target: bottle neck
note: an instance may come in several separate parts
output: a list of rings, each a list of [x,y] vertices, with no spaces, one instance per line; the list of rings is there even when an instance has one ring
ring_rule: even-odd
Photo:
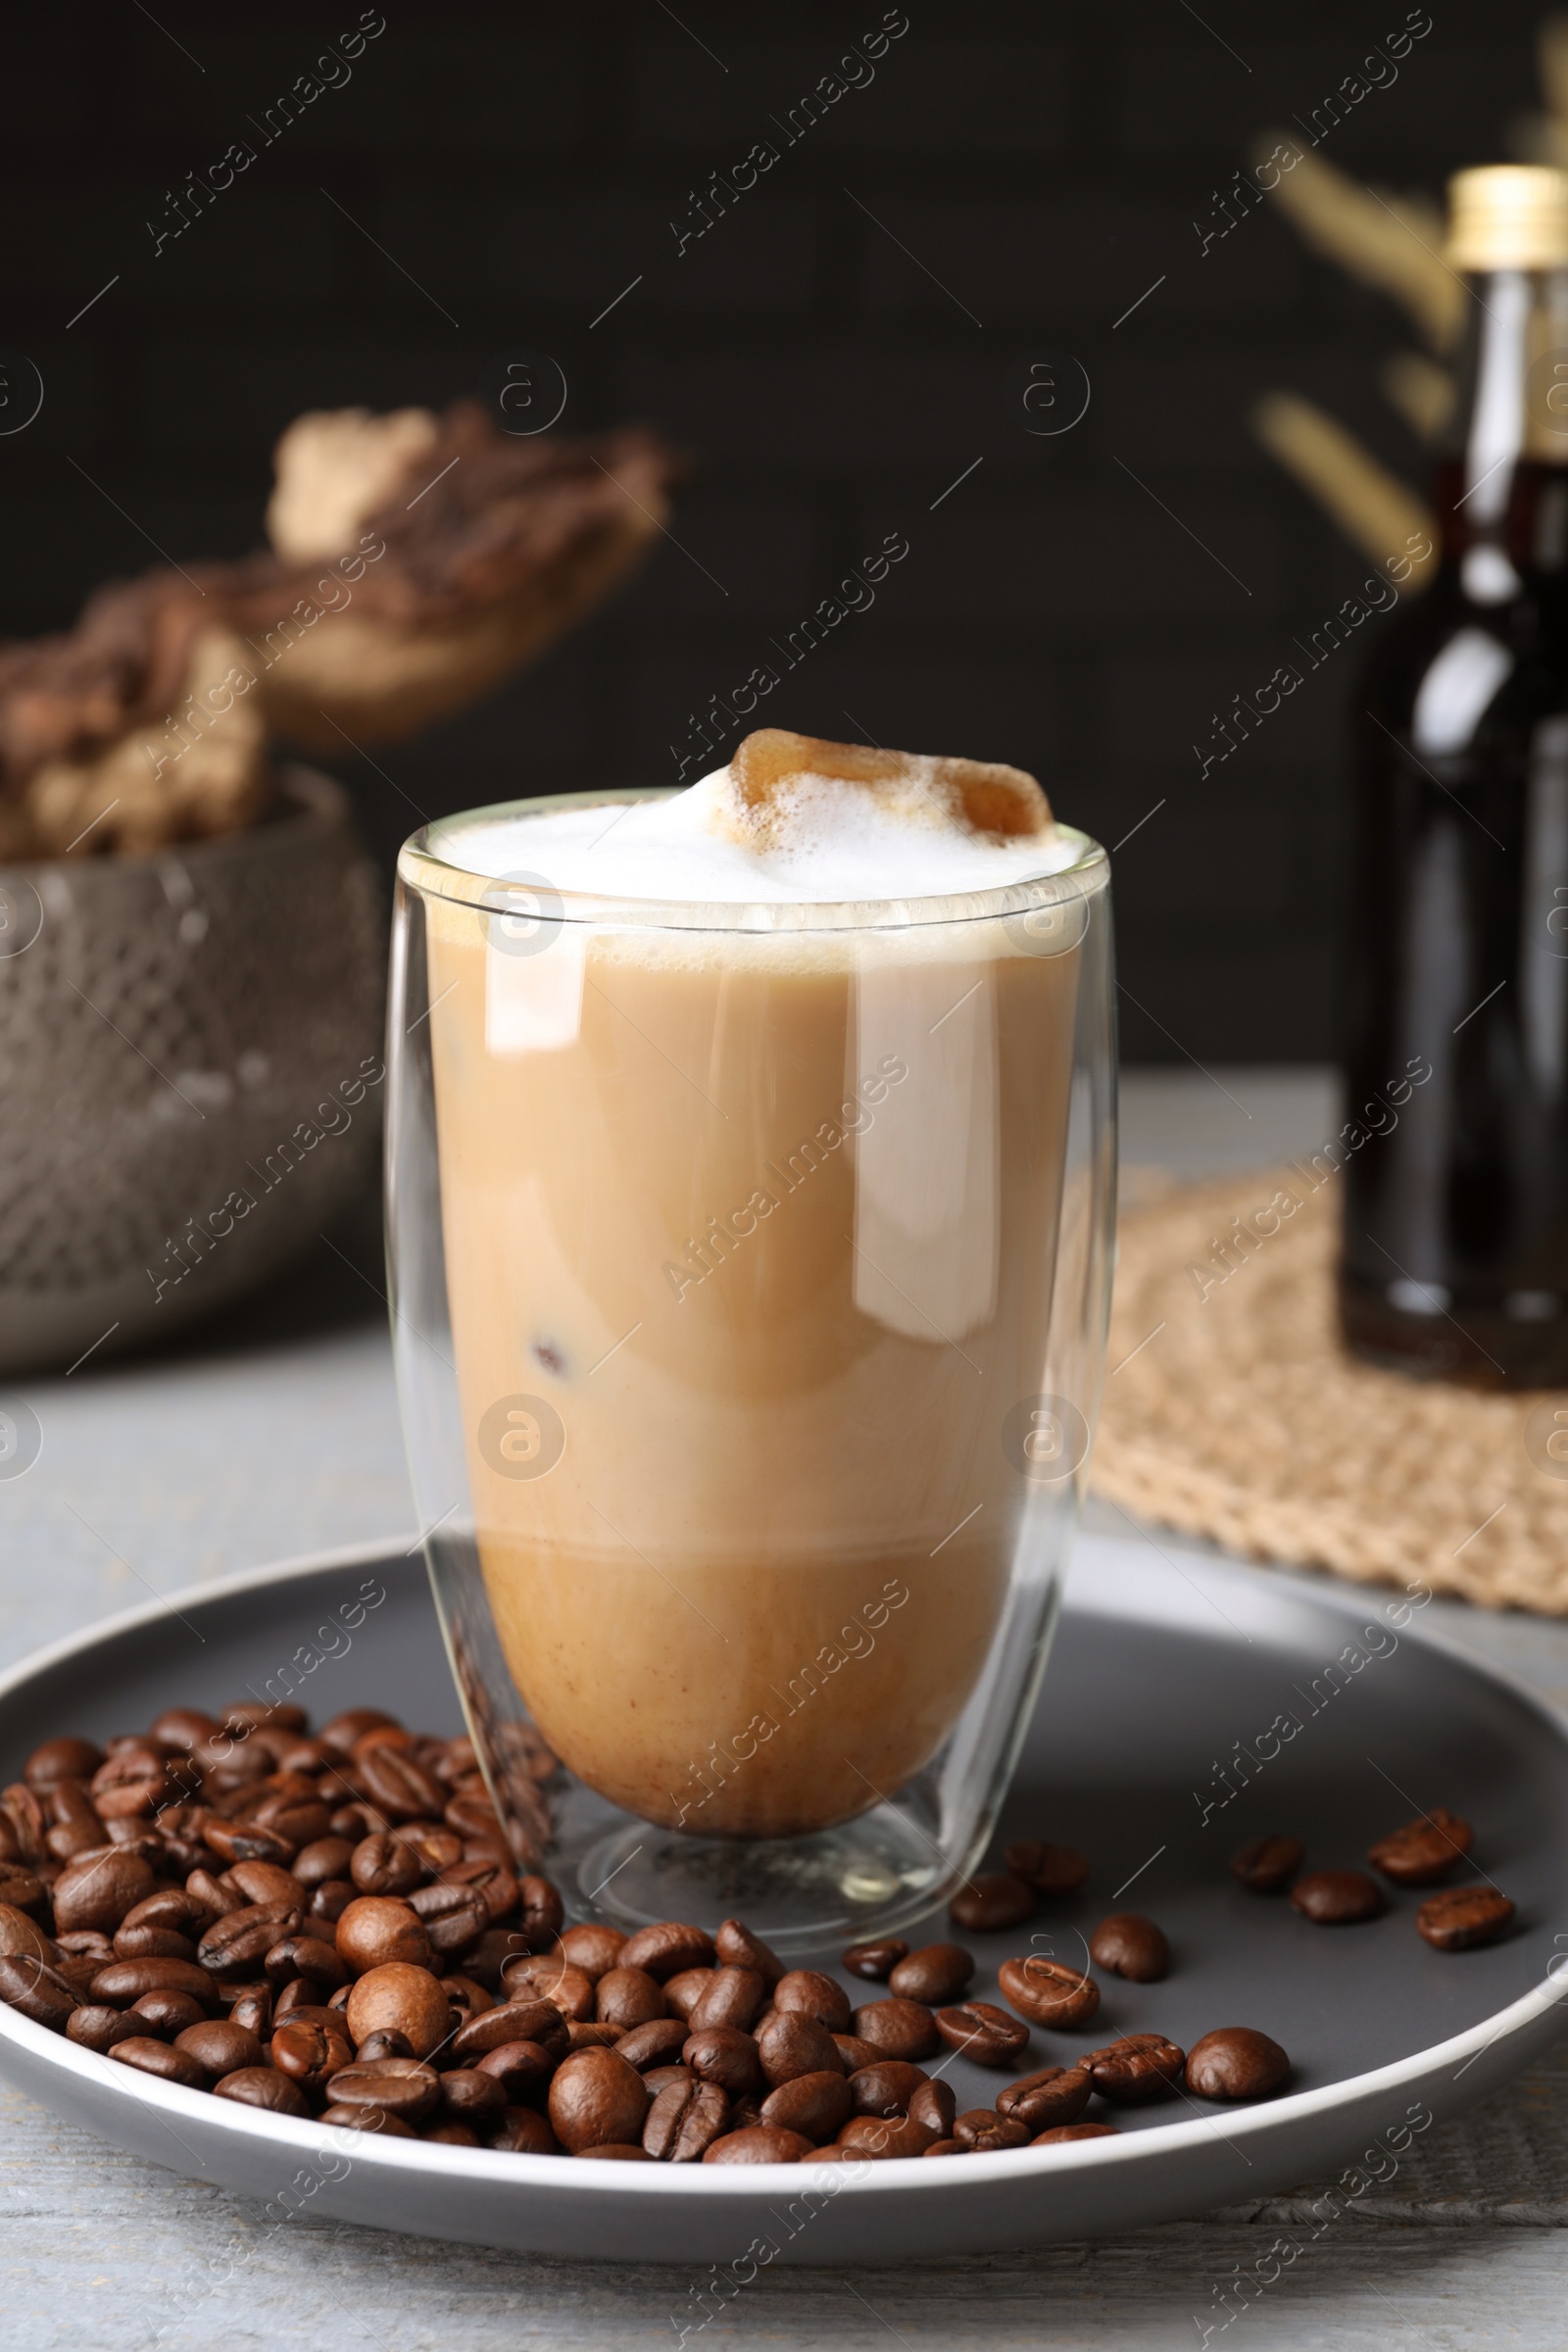
[[[1464,591],[1476,602],[1494,605],[1516,597],[1531,577],[1568,572],[1568,268],[1547,270],[1496,270],[1468,275],[1469,320],[1460,359],[1453,430],[1435,484],[1446,558],[1457,563]]]

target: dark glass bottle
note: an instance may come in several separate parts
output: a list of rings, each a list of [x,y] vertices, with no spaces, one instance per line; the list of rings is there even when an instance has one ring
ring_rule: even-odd
[[[1455,184],[1454,245],[1472,300],[1452,448],[1437,469],[1433,495],[1443,541],[1437,576],[1425,595],[1390,619],[1358,699],[1357,839],[1347,970],[1345,1224],[1339,1299],[1345,1340],[1356,1354],[1421,1374],[1523,1387],[1568,1386],[1568,177],[1548,171],[1501,170],[1461,174]]]

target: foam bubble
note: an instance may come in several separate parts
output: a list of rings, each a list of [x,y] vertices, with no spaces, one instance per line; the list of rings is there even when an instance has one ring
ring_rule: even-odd
[[[746,823],[725,766],[667,799],[631,804],[621,810],[579,807],[501,818],[456,818],[434,827],[430,845],[436,857],[479,875],[498,878],[522,868],[547,876],[555,889],[622,899],[729,904],[826,904],[913,899],[989,891],[1061,872],[1080,855],[1078,840],[1054,825],[1041,834],[999,841],[970,832],[917,774],[895,792],[868,792],[826,777],[801,775],[770,801],[767,831]]]

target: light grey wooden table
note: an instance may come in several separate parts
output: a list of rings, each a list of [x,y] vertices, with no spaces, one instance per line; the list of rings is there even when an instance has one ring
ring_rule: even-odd
[[[1568,2046],[1488,2107],[1415,2144],[1397,2176],[1318,2233],[1303,2191],[1099,2243],[888,2270],[765,2271],[706,2332],[708,2345],[766,2343],[860,2352],[888,2345],[1194,2347],[1207,2341],[1256,2352],[1396,2346],[1562,2345],[1568,2328]],[[373,1254],[355,1275],[323,1249],[318,1261],[245,1323],[170,1357],[26,1387],[45,1433],[43,1455],[27,1478],[0,1487],[0,1656],[7,1658],[149,1596],[292,1553],[413,1531]],[[274,2224],[258,2205],[121,2155],[0,2088],[0,2344],[8,2352],[120,2352],[333,2344],[345,2352],[450,2352],[674,2344],[684,2273],[550,2262],[296,2220]],[[1229,1069],[1134,1075],[1125,1092],[1124,1156],[1192,1177],[1308,1150],[1334,1127],[1331,1088],[1321,1075]],[[1568,1626],[1432,1603],[1477,1652],[1503,1660],[1568,1709]],[[1226,2281],[1280,2272],[1222,2332]]]

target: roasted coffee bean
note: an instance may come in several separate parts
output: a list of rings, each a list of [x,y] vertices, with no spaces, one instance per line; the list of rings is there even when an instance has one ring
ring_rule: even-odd
[[[344,1758],[351,1756],[357,1742],[369,1731],[380,1728],[401,1729],[394,1717],[374,1708],[356,1708],[342,1712],[320,1728],[316,1736],[322,1745],[334,1756]]]
[[[190,1995],[210,2014],[220,2007],[219,1985],[205,1967],[174,1959],[152,1958],[113,1962],[96,1973],[91,1982],[92,1999],[112,2006],[128,2007],[145,1995],[157,1991],[179,1991]]]
[[[57,1948],[62,1955],[68,1955],[74,1959],[92,1958],[98,1966],[106,1966],[117,1957],[113,1939],[96,1931],[72,1931],[60,1935],[56,1939]]]
[[[331,1809],[318,1800],[306,1797],[290,1798],[279,1792],[259,1806],[253,1818],[256,1829],[269,1831],[284,1840],[294,1857],[303,1846],[329,1834]]]
[[[388,1834],[392,1824],[374,1808],[362,1800],[352,1799],[336,1806],[329,1819],[329,1833],[354,1846],[370,1835]]]
[[[1004,1856],[1007,1871],[1017,1877],[1042,1896],[1058,1897],[1074,1893],[1086,1883],[1091,1871],[1087,1858],[1069,1846],[1026,1839],[1013,1841],[1006,1846]]]
[[[842,1964],[855,1975],[873,1981],[886,1981],[894,1967],[906,1956],[909,1947],[904,1939],[890,1937],[853,1944],[842,1953]]]
[[[1118,2127],[1100,2123],[1076,2123],[1048,2129],[1038,2133],[1030,2144],[1037,2146],[1091,2139],[1100,2136],[1117,2135]]]
[[[1282,1834],[1270,1834],[1240,1850],[1231,1860],[1230,1871],[1240,1884],[1252,1892],[1269,1893],[1283,1890],[1299,1870],[1306,1849],[1300,1839]]]
[[[665,2016],[667,2012],[662,1987],[645,1969],[621,1965],[609,1972],[600,1980],[596,1988],[596,2016],[598,2022],[612,2025],[620,2033]]]
[[[870,2043],[886,2056],[917,2062],[940,2048],[940,2037],[931,2010],[921,2003],[891,1997],[861,2006],[853,2013],[853,2029],[857,2036]]]
[[[975,2063],[986,2066],[1013,2065],[1029,2041],[1028,2027],[992,2003],[971,2001],[939,2009],[934,2019],[936,2031],[949,2045]]]
[[[210,1812],[204,1822],[203,1837],[209,1847],[229,1865],[260,1860],[280,1868],[287,1864],[296,1850],[295,1844],[276,1831],[264,1828],[253,1822],[226,1821],[216,1813]]]
[[[1293,1908],[1316,1925],[1355,1924],[1381,1916],[1386,1904],[1376,1882],[1364,1873],[1350,1870],[1328,1870],[1298,1879],[1289,1892]]]
[[[560,1938],[561,1955],[596,1984],[603,1976],[619,1964],[619,1954],[626,1940],[625,1934],[601,1924],[586,1923],[565,1929]]]
[[[46,1740],[28,1756],[24,1767],[24,1779],[31,1788],[43,1789],[62,1780],[89,1781],[104,1760],[102,1751],[85,1740],[65,1736]]]
[[[389,2030],[379,2030],[370,2034],[360,2046],[356,2054],[358,2060],[367,2063],[386,2057],[414,2057],[413,2046],[403,2034]]]
[[[952,2084],[943,2080],[933,2079],[916,2087],[909,2097],[907,2111],[910,2120],[941,2135],[950,2133],[955,2120],[956,2097]]]
[[[758,2125],[717,2137],[707,2149],[702,2160],[706,2164],[739,2165],[795,2163],[811,2153],[811,2143],[801,2133],[767,2125]]]
[[[94,1807],[106,1822],[118,1817],[145,1821],[168,1797],[183,1798],[189,1788],[170,1778],[167,1758],[146,1746],[110,1753],[92,1777],[89,1788]]]
[[[229,2008],[228,2022],[241,2027],[265,2040],[270,2033],[273,2009],[271,1986],[263,1983],[223,1986],[225,1997],[231,1992],[235,1995]]]
[[[833,1979],[813,1970],[796,1969],[786,1972],[773,1987],[773,2007],[777,2012],[806,2016],[824,2026],[830,2033],[851,2031],[852,2007],[849,1995]]]
[[[449,1973],[441,1978],[442,1987],[460,2020],[464,2024],[482,2014],[486,2014],[497,2005],[492,1995],[481,1985],[466,1975]]]
[[[32,1914],[43,1912],[46,1902],[46,1890],[42,1883],[34,1874],[18,1863],[0,1863],[0,1899],[15,1909]]]
[[[612,2047],[621,2039],[621,2030],[614,2025],[599,2021],[568,2021],[568,2046],[572,2049],[588,2047]]]
[[[46,1840],[48,1821],[40,1795],[22,1783],[0,1789],[0,1819],[8,1857],[20,1859],[33,1867],[48,1858]]]
[[[663,1987],[666,2006],[671,2015],[689,2018],[693,2009],[711,1984],[714,1971],[709,1968],[694,1968],[678,1972],[664,1981]]]
[[[488,2128],[485,2135],[487,2144],[496,2150],[513,2153],[560,2156],[565,2154],[544,2115],[528,2107],[508,2106],[499,2124]]]
[[[160,1888],[128,1911],[115,1935],[115,1953],[122,1957],[152,1956],[123,1950],[122,1939],[131,1932],[148,1927],[175,1931],[194,1944],[190,1954],[166,1955],[194,1957],[194,1945],[211,1923],[211,1916],[197,1898],[183,1887],[168,1886]]]
[[[748,1969],[759,1975],[767,1986],[774,1985],[786,1972],[786,1965],[770,1947],[738,1919],[730,1918],[721,1923],[714,1936],[715,1957],[720,1966]]]
[[[974,1957],[962,1947],[952,1943],[933,1943],[910,1952],[895,1965],[888,1978],[890,1993],[898,1997],[923,2003],[933,2008],[956,2000],[966,1988],[975,1973]]]
[[[145,2031],[145,2021],[128,2011],[120,2011],[105,2006],[86,2004],[72,2012],[66,2021],[65,2034],[70,2040],[103,2055],[115,2042]]]
[[[711,2082],[690,2080],[661,2092],[650,2106],[643,2131],[642,2145],[650,2156],[662,2162],[688,2163],[700,2161],[708,2148],[727,2130],[731,2105],[724,2091]]]
[[[222,1876],[222,1883],[238,1888],[249,1905],[262,1906],[276,1904],[289,1908],[304,1908],[305,1890],[292,1872],[266,1858],[246,1858],[232,1865]]]
[[[126,1847],[105,1846],[74,1858],[61,1873],[52,1889],[56,1931],[93,1929],[113,1934],[130,1910],[153,1892],[156,1882],[150,1863]]]
[[[835,2033],[832,2037],[847,2076],[878,2062],[886,2055],[879,2046],[858,2035]]]
[[[823,2031],[806,2020],[780,2020],[784,2033],[779,2039],[774,2059],[783,2071],[764,2074],[764,2063],[759,2042],[750,2034],[731,2028],[711,2027],[690,2035],[681,2048],[681,2062],[703,2081],[713,2082],[733,2099],[748,2093],[760,2098],[765,2088],[798,2074],[813,2071],[805,2061],[807,2053],[817,2054],[817,2045],[808,2037]],[[792,2053],[800,2056],[801,2063],[785,2063]]]
[[[215,1872],[202,1865],[192,1870],[185,1880],[185,1891],[197,1902],[212,1922],[247,1907],[246,1897],[235,1887],[224,1883],[224,1874]]]
[[[348,1839],[332,1836],[323,1836],[302,1846],[291,1863],[292,1874],[311,1894],[325,1882],[348,1879],[355,1846]]]
[[[809,2149],[800,2160],[803,2164],[825,2165],[843,2164],[858,2166],[868,2162],[881,2160],[884,2151],[841,2144],[835,2142],[825,2147]]]
[[[1426,1886],[1450,1875],[1469,1852],[1474,1839],[1471,1825],[1443,1807],[1438,1807],[1375,1843],[1367,1858],[1384,1876],[1398,1885]]]
[[[414,2139],[419,2136],[417,2129],[382,2108],[374,2106],[358,2107],[345,2105],[331,2105],[324,2110],[320,2119],[322,2124],[336,2129],[377,2133],[385,2137]]]
[[[627,2144],[593,2144],[571,2152],[575,2160],[611,2160],[644,2162],[655,2161],[641,2145]]]
[[[463,1971],[495,1994],[500,1988],[502,1967],[508,1959],[530,1956],[530,1942],[519,1930],[509,1928],[490,1928],[463,1954]]]
[[[848,2078],[852,2112],[858,2114],[889,2117],[909,2113],[910,2100],[919,2088],[931,2081],[924,2070],[906,2061],[884,2059],[860,2069]]]
[[[687,2021],[677,2018],[663,2018],[650,2021],[619,2035],[613,2045],[622,2057],[646,2075],[652,2067],[661,2066],[678,2058],[691,2030]]]
[[[1189,2052],[1184,2076],[1188,2089],[1203,2098],[1228,2100],[1260,2098],[1276,2089],[1289,2072],[1290,2062],[1286,2051],[1269,2036],[1251,2029],[1234,2028],[1211,2031],[1197,2041]]]
[[[187,1992],[166,1988],[150,1991],[138,1997],[125,2013],[139,2019],[146,2034],[172,2041],[181,2032],[202,2022],[207,2014],[204,2004]]]
[[[61,2032],[73,2011],[83,2004],[82,1997],[58,1968],[29,1956],[15,1954],[0,1957],[0,1999],[33,2022]]]
[[[1027,2126],[1032,2134],[1054,2125],[1075,2122],[1086,2106],[1094,2088],[1091,2076],[1081,2065],[1068,2069],[1054,2066],[1013,2082],[996,2096],[997,2111]]]
[[[986,2153],[1021,2147],[1030,2143],[1031,2132],[1022,2122],[990,2109],[977,2109],[956,2116],[951,2134],[963,2146],[973,2151]]]
[[[930,2143],[922,2152],[926,2158],[954,2155],[966,2155],[974,2152],[956,2138],[943,2138]]]
[[[1440,1951],[1460,1951],[1494,1942],[1504,1935],[1515,1917],[1514,1901],[1489,1886],[1479,1885],[1450,1889],[1425,1900],[1417,1911],[1416,1926],[1422,1937]]]
[[[302,1931],[305,1917],[300,1909],[284,1901],[251,1902],[218,1919],[202,1937],[197,1954],[199,1965],[215,1978],[227,1981],[246,1980],[258,1975],[267,1953],[279,1941]]]
[[[508,2102],[502,2083],[492,2075],[473,2069],[454,2069],[439,2076],[439,2114],[446,2120],[465,2123],[477,2129],[500,2121]],[[368,2062],[362,2052],[361,2063]]]
[[[264,1970],[270,1982],[276,1985],[285,1985],[297,1978],[306,1978],[329,1992],[348,1981],[348,1972],[334,1946],[318,1937],[304,1933],[284,1937],[264,1955]]]
[[[766,1987],[762,1976],[751,1968],[726,1965],[707,1973],[708,1983],[687,2014],[693,2031],[708,2025],[728,2025],[743,2031],[751,2030],[766,1999]]]
[[[86,1788],[79,1782],[63,1779],[43,1793],[51,1825],[45,1832],[46,1852],[64,1863],[82,1851],[94,1849],[107,1842],[107,1829],[92,1804]]]
[[[564,1921],[564,1906],[561,1894],[552,1882],[542,1876],[526,1875],[517,1882],[517,1899],[523,1932],[530,1936],[536,1950],[543,1948],[560,1936]],[[618,1965],[643,1967],[660,1980],[668,1972],[660,1966],[652,1966],[642,1952],[628,1957],[627,1945],[622,1945]],[[659,1931],[651,1929],[640,1932],[645,1936],[655,1936]]]
[[[428,2143],[478,2147],[481,2143],[477,2131],[467,2124],[455,2120],[440,2120],[419,2130],[416,2136]]]
[[[394,1963],[427,1971],[432,1950],[422,1923],[406,1902],[390,1897],[361,1896],[349,1904],[336,1924],[336,1948],[352,1973],[357,1976]]]
[[[349,1869],[353,1884],[362,1894],[381,1896],[403,1896],[422,1884],[427,1874],[416,1850],[384,1833],[365,1838],[352,1850]]]
[[[416,1888],[405,1898],[421,1923],[433,1952],[454,1956],[472,1946],[490,1924],[489,1908],[482,1889],[442,1881]]]
[[[642,2076],[612,2049],[590,2049],[571,2053],[552,2078],[548,2099],[549,2120],[559,2141],[569,2152],[605,2143],[639,2144],[650,2101]]]
[[[1133,1982],[1146,1983],[1163,1980],[1169,1965],[1169,1949],[1165,1936],[1156,1924],[1141,1914],[1125,1913],[1110,1915],[1096,1928],[1089,1940],[1089,1953],[1096,1966]]]
[[[0,1901],[0,1955],[18,1955],[51,1963],[56,1958],[56,1947],[53,1941],[28,1915],[8,1903]]]
[[[226,2075],[265,2063],[261,2040],[231,2021],[208,2020],[187,2027],[174,2036],[173,2045],[200,2068],[209,2086]]]
[[[350,1880],[323,1880],[311,1889],[307,1925],[313,1933],[326,1927],[335,1928],[344,1911],[358,1895]]]
[[[829,2029],[801,2012],[776,2012],[760,2024],[754,2043],[766,2082],[770,2088],[799,2076],[821,2071],[839,2072],[843,2063]],[[691,2056],[697,2041],[707,2040],[710,2035],[697,2035],[683,2053],[687,2063],[698,2064],[698,2072],[708,2071]],[[710,2034],[727,2031],[713,2028]],[[727,2084],[732,2090],[743,2085]]]
[[[644,1968],[662,1984],[678,1972],[697,1967],[711,1967],[716,1957],[712,1938],[698,1927],[676,1922],[663,1922],[644,1928],[631,1936],[621,1950],[619,1966]]]
[[[936,2134],[924,2126],[907,2117],[882,2118],[861,2116],[853,2118],[840,2130],[837,2144],[886,2159],[920,2156]]]
[[[311,2093],[322,2091],[330,2079],[352,2063],[356,2054],[346,2029],[291,2018],[275,2026],[269,2047],[271,2064]]]
[[[446,1792],[439,1782],[406,1750],[386,1744],[359,1744],[355,1752],[355,1764],[365,1786],[368,1801],[392,1821],[439,1817],[447,1802]]]
[[[689,2067],[676,2063],[639,2070],[643,2073],[651,2097],[655,2097],[672,2082],[679,2081],[694,2082],[699,2079]]]
[[[956,1891],[950,1905],[950,1916],[956,1924],[973,1934],[999,1933],[1029,1918],[1037,1907],[1034,1889],[1021,1878],[1010,1872],[984,1872]]]
[[[327,2000],[335,1996],[328,1987],[306,1978],[294,1978],[276,1995],[273,2011],[274,2023],[306,2014],[322,2013]]]
[[[404,2034],[418,2059],[423,2059],[448,2041],[452,2023],[451,2007],[438,1981],[426,1970],[413,1964],[394,1962],[370,1969],[358,1979],[348,1993],[345,2012],[352,2038],[357,2047],[376,2030],[393,2030]]]
[[[1100,2005],[1100,1987],[1092,1977],[1066,1964],[1033,1954],[1004,1961],[998,1973],[1003,1997],[1030,2024],[1060,2030],[1078,2027],[1093,2019]]]
[[[420,2123],[436,2109],[440,2094],[440,2081],[435,2069],[411,2059],[389,2058],[368,2063],[350,2063],[333,2072],[325,2087],[330,2105],[355,2109],[374,2108],[409,2125]]]
[[[87,2000],[90,1996],[90,1986],[101,1966],[105,1964],[95,1957],[82,1958],[71,1957],[62,1949],[51,1964],[57,1974],[73,1986],[80,1999]]]
[[[791,2079],[771,2091],[761,2104],[761,2120],[764,2125],[797,2132],[815,2144],[832,2139],[854,2112],[851,2082],[835,2072],[823,2071]]]
[[[463,1838],[466,1849],[471,1843],[481,1842],[499,1855],[506,1851],[504,1832],[499,1818],[487,1795],[483,1791],[468,1795],[459,1790],[445,1802],[442,1814],[443,1822]]]
[[[533,2041],[516,2040],[492,2049],[475,2061],[474,2070],[501,2084],[508,2103],[524,2103],[533,2092],[551,2080],[561,2062],[556,2053]]]
[[[502,1963],[501,1978],[504,1995],[508,1999],[549,1999],[567,2018],[585,2022],[595,2017],[596,1987],[582,1972],[556,1955],[540,1953],[510,1959]]]
[[[457,1835],[438,1822],[416,1820],[395,1824],[390,1834],[394,1841],[408,1846],[416,1855],[427,1873],[437,1875],[455,1867],[463,1861],[463,1842]],[[502,1909],[512,1908],[509,1902]]]
[[[1124,2035],[1108,2046],[1087,2053],[1078,2063],[1090,2075],[1096,2093],[1115,2104],[1138,2104],[1166,2095],[1181,2079],[1185,2065],[1185,2052],[1163,2036],[1152,2034]]]
[[[193,2089],[206,2089],[207,2075],[196,2061],[164,2041],[143,2035],[134,2035],[114,2042],[107,2053],[110,2059]]]
[[[522,2040],[538,2043],[559,2058],[564,2055],[568,2046],[567,2022],[551,2001],[519,2000],[493,2007],[466,2023],[454,2035],[450,2046],[455,2060],[463,2066],[473,2065],[489,2051],[512,2041]]]

